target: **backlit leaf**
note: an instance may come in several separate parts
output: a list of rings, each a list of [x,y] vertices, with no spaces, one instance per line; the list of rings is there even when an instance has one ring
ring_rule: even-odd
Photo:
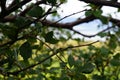
[[[108,22],[108,18],[101,16],[99,16],[99,18],[103,24],[107,24]]]
[[[110,35],[110,38],[108,46],[112,49],[115,49],[117,46],[117,39],[115,35]]]
[[[117,53],[110,62],[112,64],[110,65],[116,66],[120,66],[120,53]]]
[[[97,9],[97,10],[93,12],[95,13],[93,13],[95,17],[100,17],[102,13],[102,10]]]
[[[28,15],[34,17],[38,17],[42,15],[43,13],[43,9],[42,8],[38,6],[34,6],[28,13]]]
[[[49,32],[44,36],[46,37],[44,37],[46,42],[53,44],[55,44],[59,41],[54,38],[53,37],[53,31],[50,32]]]
[[[69,55],[68,60],[69,65],[72,67],[75,63],[74,59],[72,55]]]
[[[84,73],[88,74],[92,72],[94,69],[95,67],[92,63],[88,62],[90,63],[86,63],[82,68],[82,73]]]
[[[20,55],[22,56],[24,60],[28,60],[28,57],[29,59],[32,55],[32,50],[31,46],[29,42],[25,42],[24,45],[23,43],[19,49],[20,51]]]

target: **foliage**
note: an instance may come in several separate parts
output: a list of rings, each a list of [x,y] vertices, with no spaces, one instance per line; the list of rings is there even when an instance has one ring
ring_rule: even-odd
[[[103,15],[104,11],[101,8],[104,6],[110,6],[115,7],[119,10],[119,3],[117,2],[97,0],[79,0],[86,3],[89,8],[79,12],[68,15],[63,18],[56,21],[52,20],[48,20],[47,16],[52,15],[51,17],[54,18],[59,15],[57,12],[61,5],[67,2],[66,0],[36,0],[35,2],[31,2],[34,0],[1,0],[0,3],[1,10],[0,11],[0,80],[28,80],[119,80],[120,78],[120,28],[119,30],[120,24],[120,20],[113,18],[110,13],[108,17]],[[73,27],[80,24],[95,20],[95,19],[99,19],[103,25],[99,27],[104,27],[106,24],[108,27],[102,31],[94,35],[86,35],[74,30]],[[59,21],[76,14],[84,11],[84,18],[79,18],[75,21],[68,23],[60,23]],[[90,37],[98,36],[105,39],[105,41],[86,41],[83,39],[86,37],[90,38]],[[84,38],[73,38],[77,34],[82,35]]]

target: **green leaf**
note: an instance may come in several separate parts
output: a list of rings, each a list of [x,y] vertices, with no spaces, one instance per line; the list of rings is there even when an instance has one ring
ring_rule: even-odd
[[[86,11],[85,14],[86,18],[88,16],[90,16],[94,13],[91,11]]]
[[[28,42],[33,43],[34,43],[38,41],[34,38],[30,37],[29,39],[28,37]]]
[[[61,3],[63,3],[67,2],[67,0],[60,0]]]
[[[15,19],[17,20],[14,21],[14,25],[18,27],[22,27],[26,22],[26,19],[23,17],[19,17]],[[22,25],[21,26],[21,24],[22,24]]]
[[[103,10],[96,9],[98,10],[94,11],[94,13],[93,13],[95,17],[101,17],[102,11]]]
[[[83,62],[84,61],[77,59],[79,60],[75,60],[74,66],[77,67],[81,66]]]
[[[112,59],[110,63],[112,64],[110,65],[116,66],[120,66],[120,60],[116,59]]]
[[[100,36],[102,38],[106,36],[108,34],[104,32],[101,33],[99,33],[98,36]]]
[[[105,76],[101,76],[96,74],[92,76],[92,80],[106,80],[106,77]]]
[[[59,41],[53,38],[53,31],[50,32],[49,32],[44,36],[46,37],[44,37],[46,42],[53,44],[55,44]]]
[[[103,24],[107,24],[108,22],[108,18],[101,16],[99,16],[99,18],[102,22]]]
[[[75,80],[88,80],[86,76],[83,74],[76,74],[75,76]]]
[[[117,53],[110,62],[112,64],[110,65],[116,66],[120,66],[120,53]]]
[[[7,53],[8,65],[7,69],[11,69],[13,66],[14,60],[15,62],[14,54],[15,54],[13,50],[12,52],[9,48],[6,52]]]
[[[74,59],[72,55],[69,55],[68,60],[68,62],[69,64],[71,68],[75,63]]]
[[[12,77],[8,77],[8,79],[6,80],[14,80],[16,78]]]
[[[94,69],[96,67],[91,63],[89,62],[85,64],[82,68],[82,73],[86,73],[87,74],[91,73]]]
[[[41,23],[36,23],[35,26],[38,32],[41,32],[42,30],[41,31],[42,25]]]
[[[13,40],[17,39],[16,38],[16,28],[13,26],[9,26],[11,25],[7,26],[9,25],[0,24],[0,27],[3,34],[9,38]]]
[[[26,42],[20,46],[19,51],[20,49],[20,54],[23,58],[25,61],[29,59],[27,58],[30,58],[32,55],[32,50],[31,46],[29,42]]]
[[[101,55],[96,54],[95,62],[96,66],[100,66],[99,67],[103,65],[103,60]]]
[[[61,68],[65,68],[67,63],[63,62],[61,62],[60,65]]]
[[[100,48],[100,52],[103,57],[107,57],[109,55],[110,51],[110,50],[103,46],[103,47]]]
[[[47,0],[47,2],[53,5],[55,5],[57,0]]]
[[[1,66],[9,62],[9,60],[7,59],[3,59],[1,60],[0,61],[0,66]]]
[[[42,15],[44,11],[40,6],[34,6],[28,13],[28,15],[34,17],[38,17],[42,16]]]
[[[43,66],[46,67],[51,65],[52,59],[50,58],[51,59],[47,59],[47,60],[43,62]]]
[[[120,12],[120,8],[119,7],[117,11]]]
[[[115,49],[117,46],[117,39],[115,35],[110,35],[110,40],[108,45],[111,49]]]
[[[60,68],[58,67],[54,67],[50,68],[49,72],[50,74],[54,74],[58,73]]]
[[[59,79],[61,80],[70,80],[68,76],[64,76]]]

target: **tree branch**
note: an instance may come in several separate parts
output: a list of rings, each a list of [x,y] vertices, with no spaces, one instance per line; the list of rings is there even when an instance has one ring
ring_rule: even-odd
[[[1,0],[0,3],[1,9],[1,13],[2,15],[5,14],[6,10],[6,0]]]
[[[41,21],[43,20],[39,21],[44,25],[53,27],[60,28],[71,29],[75,26],[82,23],[89,22],[95,19],[95,17],[93,16],[88,16],[88,17],[81,19],[77,19],[76,21],[65,23],[58,23],[48,20]]]
[[[113,27],[107,27],[107,28],[93,35],[86,35],[80,32],[73,29],[71,30],[85,37],[92,38],[90,37],[94,37],[101,33],[106,31],[112,28],[115,28]]]
[[[60,19],[54,23],[54,24],[59,22],[67,18],[77,14],[85,11],[89,11],[86,9],[85,10],[79,11],[66,16]]]
[[[75,14],[80,13],[79,12],[75,13],[74,13],[64,17],[59,20],[54,22],[49,20],[40,20],[39,19],[41,18],[37,18],[37,19],[32,21],[30,24],[37,21],[38,21],[38,19],[43,25],[48,26],[59,28],[63,28],[71,30],[81,35],[85,37],[90,37],[88,38],[96,36],[97,34],[101,33],[100,31],[99,33],[92,35],[86,35],[74,30],[73,29],[73,27],[82,23],[84,23],[92,21],[98,18],[96,18],[96,17],[92,15],[82,19],[79,18],[75,21],[68,23],[70,22],[66,23],[57,23],[60,21]],[[119,27],[120,27],[120,20],[112,18],[109,18],[109,20],[115,24]],[[5,21],[9,20],[12,20],[12,18],[7,17],[3,19],[7,20]],[[106,29],[102,31],[102,32],[107,30],[109,29]],[[13,19],[15,18],[17,17],[13,17]],[[80,12],[82,12],[81,10]],[[105,17],[104,15],[103,17]],[[107,16],[106,18],[108,18]],[[83,9],[83,11],[84,11],[84,10]],[[45,13],[45,15],[46,15],[46,14]]]
[[[44,59],[35,64],[29,66],[20,70],[12,72],[8,72],[5,74],[10,75],[15,75],[19,74],[19,73],[27,70],[41,64],[45,61],[49,59],[54,56],[60,52],[65,51],[65,50],[74,48],[88,46],[94,44],[100,41],[96,41],[94,42],[93,42],[86,44],[74,46],[70,46],[65,48],[60,48],[53,52],[54,53]]]
[[[32,21],[31,21],[28,23],[17,29],[18,30],[16,34],[17,34],[15,37],[17,38],[14,40],[12,40],[2,44],[0,44],[0,47],[3,47],[7,45],[12,45],[12,44],[22,38],[18,38],[18,36],[19,32],[24,29],[28,27],[29,25],[38,21],[40,21],[38,20],[49,14],[53,13],[55,12],[50,12],[51,10],[51,8],[49,8],[48,11],[41,16],[40,16],[36,19],[35,19]],[[24,37],[25,36],[21,37],[24,38]],[[14,18],[15,18],[15,17],[14,16]]]
[[[97,5],[109,6],[119,8],[120,7],[120,3],[111,1],[103,0],[80,0],[78,1],[82,1],[86,3],[91,3]]]
[[[7,8],[7,10],[5,14],[0,14],[0,19],[1,19],[8,15],[12,12],[16,10],[21,7],[27,3],[31,1],[32,0],[24,0],[18,4],[16,4],[13,6],[9,8]]]

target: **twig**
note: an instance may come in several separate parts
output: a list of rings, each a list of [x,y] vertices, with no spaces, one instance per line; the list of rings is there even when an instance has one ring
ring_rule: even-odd
[[[92,38],[90,37],[94,37],[101,33],[106,31],[112,28],[114,28],[113,25],[112,27],[108,27],[105,29],[93,35],[86,35],[73,29],[71,30],[74,31],[76,33],[77,33],[85,37]]]
[[[54,54],[54,50],[47,44],[38,38],[37,37],[38,40],[43,42]],[[56,53],[56,56],[61,62],[66,63],[60,58],[62,57],[59,57]],[[71,71],[68,67],[69,66],[65,65],[68,70]]]
[[[72,46],[71,46],[64,48],[60,48],[53,52],[54,53],[44,59],[35,64],[29,66],[20,70],[12,72],[8,72],[5,74],[10,75],[16,75],[20,73],[21,72],[25,71],[38,65],[49,59],[54,56],[60,52],[65,51],[65,50],[79,47],[88,46],[98,42],[100,41],[96,41],[94,42],[82,45]]]
[[[70,46],[62,49],[60,50],[64,51],[68,49],[71,49],[81,47],[88,46],[98,42],[100,41],[98,40],[87,44],[86,44],[74,46]]]
[[[53,23],[54,24],[55,24],[63,20],[64,19],[74,15],[80,13],[84,11],[88,11],[87,10],[87,9],[80,11],[79,11],[68,15],[64,17]]]

